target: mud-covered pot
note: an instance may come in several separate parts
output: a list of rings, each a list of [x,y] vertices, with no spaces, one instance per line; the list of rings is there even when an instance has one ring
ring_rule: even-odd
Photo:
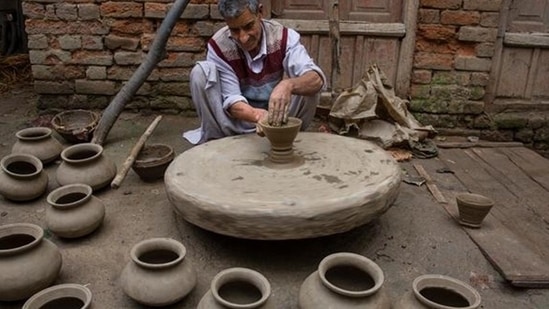
[[[10,154],[0,160],[0,195],[7,199],[14,201],[27,201],[35,199],[42,195],[46,191],[48,183],[48,176],[43,170],[42,162],[34,156],[29,154]]]
[[[341,252],[326,256],[320,263],[317,270],[305,279],[300,289],[299,296],[299,305],[301,309],[314,309],[318,308],[331,309],[361,308],[366,309],[387,309],[391,308],[391,303],[384,285],[384,274],[380,267],[373,261],[361,255],[347,252]]]
[[[117,171],[114,163],[107,157],[103,153],[103,146],[91,143],[83,143],[70,146],[63,150],[61,154],[62,162],[56,172],[56,176],[57,182],[61,185],[75,184],[77,183],[88,184],[94,190],[100,189],[108,185],[115,176]]]
[[[428,274],[417,277],[412,284],[412,291],[405,293],[397,302],[395,309],[475,309],[480,307],[481,301],[480,294],[471,286],[459,280],[448,276],[433,274]]]
[[[254,270],[246,268],[236,267],[223,270],[214,277],[211,283],[210,290],[203,296],[198,305],[197,309],[222,309],[226,308],[241,309],[268,309],[275,308],[271,296],[271,286],[268,280],[260,273]]]
[[[45,308],[68,309],[87,309],[91,307],[92,297],[91,291],[85,286],[78,284],[68,283],[66,284],[61,284],[49,287],[35,294],[24,303],[22,309],[41,309]]]
[[[47,203],[51,206],[46,209],[46,223],[49,230],[57,236],[67,238],[76,238],[89,234],[99,227],[103,221],[105,214],[105,208],[103,202],[99,199],[92,195],[93,191],[89,185],[85,184],[73,184],[60,187],[49,193],[47,197]]]
[[[29,128],[23,129],[16,133],[17,140],[12,147],[12,153],[21,153],[34,155],[45,164],[53,161],[58,158],[63,149],[62,144],[52,136],[52,129],[45,127],[33,127]]]
[[[191,263],[186,257],[186,249],[184,245],[174,239],[168,238],[151,238],[138,243],[131,250],[130,254],[131,260],[127,263],[120,276],[120,283],[124,292],[132,299],[142,304],[150,306],[166,306],[177,302],[186,296],[195,287],[197,280],[195,269]]]
[[[31,296],[37,292],[51,285],[57,278],[62,265],[62,257],[56,245],[44,238],[44,233],[42,228],[34,224],[20,223],[0,226],[0,301],[13,301],[25,299]]]

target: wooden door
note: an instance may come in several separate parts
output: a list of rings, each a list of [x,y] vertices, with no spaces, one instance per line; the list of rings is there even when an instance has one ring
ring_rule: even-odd
[[[530,109],[534,108],[543,109],[549,109],[549,72],[549,0],[505,0],[501,15],[507,20],[504,24],[505,29],[500,29],[504,34],[498,45],[498,51],[495,56],[492,71],[492,82],[489,86],[487,96],[487,103],[494,103],[494,105],[504,105],[507,109],[510,104],[518,108]],[[490,106],[497,109],[502,106]]]
[[[286,0],[267,1],[263,0],[265,8],[270,10],[267,15],[296,30],[301,34],[303,44],[307,47],[310,54],[324,71],[329,80],[329,87],[331,91],[338,92],[342,89],[355,85],[361,78],[364,72],[371,64],[376,63],[386,74],[389,80],[393,82],[399,95],[406,95],[409,85],[409,79],[412,63],[412,57],[415,38],[415,25],[419,0],[406,1],[398,0]]]

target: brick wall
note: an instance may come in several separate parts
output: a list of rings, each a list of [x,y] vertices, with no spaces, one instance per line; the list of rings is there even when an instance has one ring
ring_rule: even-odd
[[[410,94],[411,98],[411,110],[422,123],[434,125],[442,134],[470,136],[478,136],[483,139],[498,141],[520,141],[549,157],[549,116],[546,112],[534,111],[510,111],[488,112],[484,102],[484,98],[495,51],[495,43],[498,29],[501,0],[421,0],[418,15],[417,37]]]
[[[23,9],[26,16],[26,29],[35,90],[39,95],[38,108],[53,111],[73,108],[104,109],[112,97],[132,75],[148,51],[156,31],[174,0],[23,0]],[[443,134],[479,136],[484,139],[499,141],[520,141],[549,156],[549,117],[539,112],[507,112],[496,114],[488,114],[484,100],[494,53],[499,21],[499,12],[502,0],[421,0],[418,14],[417,37],[410,88],[411,110],[423,124],[433,124]],[[196,61],[205,58],[205,42],[223,23],[216,6],[216,0],[191,0],[168,40],[165,59],[161,61],[126,108],[133,110],[157,110],[163,113],[180,113],[194,115],[188,84],[188,73]]]
[[[154,38],[155,33],[174,0],[135,0],[131,1],[81,0],[23,0],[23,11],[26,17],[26,29],[35,90],[39,95],[38,108],[51,111],[73,108],[104,109],[110,100],[130,77],[144,58]],[[189,71],[196,61],[205,58],[205,42],[222,23],[214,0],[191,0],[174,29],[167,43],[165,59],[159,63],[127,108],[138,110],[154,109],[164,113],[179,113],[194,114],[188,84]]]
[[[446,131],[456,128],[462,128],[460,134],[480,135],[480,126],[485,126],[483,99],[489,76],[497,33],[499,18],[500,0],[421,0],[418,15],[417,37],[411,89],[412,109],[422,122],[431,124]],[[471,129],[471,133],[462,129]]]

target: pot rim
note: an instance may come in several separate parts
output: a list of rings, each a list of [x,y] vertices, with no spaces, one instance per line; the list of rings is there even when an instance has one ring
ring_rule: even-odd
[[[181,262],[185,258],[186,254],[186,247],[181,243],[171,238],[150,238],[140,242],[133,246],[130,252],[130,256],[133,262],[137,264],[142,267],[150,269],[159,269],[171,267]],[[148,263],[141,260],[139,258],[143,253],[148,252],[155,250],[166,250],[171,251],[177,254],[179,256],[177,258],[171,261],[164,263]]]
[[[272,131],[289,130],[287,129],[295,127],[299,127],[302,125],[302,121],[300,118],[294,117],[288,117],[288,122],[283,126],[274,126],[270,125],[267,119],[263,119],[257,123],[265,130],[266,129]]]
[[[480,194],[470,193],[461,193],[457,195],[456,196],[456,200],[458,204],[474,205],[480,207],[491,207],[495,204],[494,200],[486,196]]]
[[[34,141],[43,139],[48,137],[51,136],[53,131],[50,128],[46,127],[30,127],[18,131],[17,133],[16,131],[16,136],[19,140],[30,141]],[[29,134],[33,134],[33,136],[28,136]],[[40,135],[36,135],[37,133],[41,133]]]
[[[78,183],[74,184],[69,184],[58,188],[49,193],[47,197],[47,203],[56,208],[65,209],[74,207],[86,202],[91,199],[93,191],[90,185],[85,184]],[[82,193],[86,195],[83,198],[69,203],[58,203],[57,201],[62,197],[73,193]]]
[[[39,245],[39,244],[43,239],[44,233],[43,229],[39,226],[34,224],[28,223],[13,223],[13,224],[0,225],[0,238],[16,234],[22,234],[29,235],[35,238],[34,240],[24,245],[17,247],[9,249],[0,249],[0,256],[4,256],[13,255],[26,251]]]
[[[103,147],[100,145],[92,143],[82,143],[80,144],[76,144],[68,147],[64,149],[61,153],[61,157],[63,161],[70,163],[81,163],[90,161],[95,159],[102,155]],[[84,149],[95,151],[96,153],[90,157],[79,159],[71,159],[70,156],[79,151],[86,150]]]
[[[34,177],[42,172],[43,168],[43,164],[40,159],[35,156],[30,154],[17,153],[13,153],[3,157],[0,161],[0,165],[3,171],[11,176],[22,178],[30,178]],[[24,162],[32,164],[36,168],[35,172],[27,174],[21,174],[15,173],[11,171],[6,167],[10,164],[15,162]]]
[[[381,268],[375,262],[364,256],[359,254],[348,252],[339,252],[341,253],[336,253],[326,256],[320,263],[318,269],[318,273],[322,283],[329,289],[341,295],[352,297],[363,297],[372,295],[380,290],[384,282],[384,274]],[[352,291],[341,288],[331,283],[325,276],[327,271],[334,266],[343,266],[343,265],[356,267],[368,274],[374,281],[375,285],[369,289],[361,291]]]
[[[265,276],[258,272],[252,269],[240,267],[233,267],[221,271],[214,277],[211,283],[211,291],[213,296],[216,301],[229,308],[236,309],[245,309],[256,308],[262,305],[267,301],[271,294],[271,285]],[[235,280],[235,279],[249,283],[258,288],[262,295],[260,299],[250,304],[238,304],[227,301],[219,295],[219,289],[228,282]]]
[[[415,296],[420,302],[434,309],[474,309],[479,307],[481,302],[481,296],[474,288],[464,282],[448,276],[435,274],[425,274],[427,275],[422,275],[415,278],[412,284],[412,289]],[[463,307],[448,306],[433,302],[425,297],[420,292],[421,290],[428,287],[438,287],[450,290],[462,296],[469,302],[469,306]]]
[[[38,292],[29,298],[23,305],[22,309],[36,309],[41,307],[46,304],[50,301],[65,297],[73,297],[83,301],[84,305],[81,309],[85,309],[90,307],[92,299],[92,293],[86,286],[78,284],[70,283],[66,283],[52,286]]]
[[[138,154],[132,166],[132,167],[137,168],[143,168],[152,167],[160,165],[165,164],[172,161],[175,156],[173,148],[166,144],[157,143],[144,146],[142,150],[147,147],[154,148],[162,148],[167,149],[167,153],[163,154],[162,156],[158,157],[153,160],[140,160]]]

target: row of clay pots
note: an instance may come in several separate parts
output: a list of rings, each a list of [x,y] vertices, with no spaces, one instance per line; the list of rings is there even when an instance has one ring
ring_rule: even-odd
[[[330,309],[363,308],[389,309],[460,308],[473,309],[480,307],[481,299],[477,291],[465,283],[450,277],[439,275],[424,275],[414,279],[411,292],[404,294],[393,307],[384,284],[384,273],[377,264],[364,256],[353,253],[342,252],[329,255],[320,262],[317,271],[313,272],[302,284],[299,294],[299,308],[304,309],[314,309],[323,308]],[[196,273],[190,263],[185,259],[186,249],[182,244],[172,239],[164,238],[155,238],[140,242],[131,249],[131,260],[124,269],[120,278],[123,290],[131,298],[142,304],[150,306],[162,306],[175,303],[189,294],[196,284]],[[214,277],[209,289],[199,302],[197,309],[248,308],[257,308],[266,309],[275,308],[271,295],[271,285],[263,275],[252,269],[236,267],[223,270]]]
[[[116,167],[114,163],[103,154],[103,146],[90,143],[84,143],[71,146],[63,150],[61,153],[62,162],[56,170],[56,180],[61,185],[76,184],[76,183],[89,185],[94,190],[98,190],[108,185],[116,175]],[[15,201],[29,201],[38,198],[46,191],[48,183],[48,178],[43,169],[43,162],[36,156],[32,153],[25,153],[18,152],[5,156],[0,162],[0,195],[2,195],[7,199]]]
[[[38,302],[41,306],[23,308],[41,308],[48,301],[70,300],[91,303],[91,294],[79,286],[72,285],[55,287],[42,291],[55,281],[61,268],[62,258],[57,246],[43,237],[43,230],[38,226],[31,224],[8,224],[0,227],[0,276],[3,283],[0,287],[0,301],[10,301],[24,299],[38,292],[26,302]],[[320,262],[317,270],[305,279],[299,291],[299,305],[302,309],[331,308],[391,308],[391,302],[385,287],[383,271],[375,262],[361,255],[343,252],[329,255]],[[120,283],[124,292],[135,301],[148,306],[164,306],[177,302],[189,294],[196,285],[197,275],[193,265],[186,258],[186,248],[178,241],[168,238],[151,238],[136,244],[130,252],[131,259],[124,268],[120,277]],[[197,309],[234,308],[274,308],[269,280],[256,271],[245,268],[229,268],[218,273],[213,279],[209,290],[199,302]],[[450,277],[439,275],[424,275],[415,279],[410,292],[401,297],[393,308],[421,309],[426,308],[479,308],[481,300],[477,291],[465,283]],[[69,289],[65,295],[61,287]]]

